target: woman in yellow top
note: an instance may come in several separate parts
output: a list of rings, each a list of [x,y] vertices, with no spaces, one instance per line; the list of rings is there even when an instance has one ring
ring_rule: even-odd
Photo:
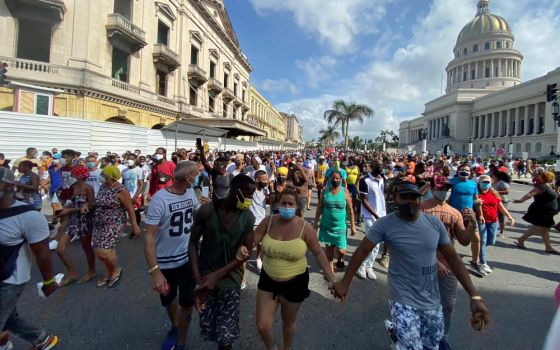
[[[326,257],[318,241],[316,231],[302,218],[295,215],[298,201],[298,193],[292,188],[286,188],[280,196],[279,215],[275,215],[265,218],[255,230],[254,235],[254,245],[262,244],[261,252],[263,264],[258,285],[256,309],[256,316],[257,328],[267,350],[275,349],[274,345],[272,328],[276,311],[280,305],[283,323],[283,349],[291,349],[296,331],[296,317],[302,302],[309,296],[310,292],[308,288],[309,278],[306,255],[307,249],[311,251],[329,283],[329,288],[333,287],[334,277]],[[240,260],[246,260],[251,247],[242,247],[236,257]]]

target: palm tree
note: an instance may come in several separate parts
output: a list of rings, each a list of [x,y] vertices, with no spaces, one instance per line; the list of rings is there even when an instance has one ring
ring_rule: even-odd
[[[363,124],[364,117],[373,117],[374,113],[372,108],[363,104],[357,104],[353,102],[347,102],[343,100],[335,100],[331,109],[324,112],[324,119],[335,126],[341,125],[344,139],[344,149],[348,150],[348,135],[349,123],[353,121],[358,121]]]
[[[336,139],[340,137],[340,133],[335,129],[335,126],[329,126],[325,129],[321,129],[319,132],[320,136],[319,141],[320,142],[324,145],[328,146],[332,144],[336,141]]]

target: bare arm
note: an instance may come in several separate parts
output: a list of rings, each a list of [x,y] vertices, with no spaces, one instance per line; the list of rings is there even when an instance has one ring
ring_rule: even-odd
[[[519,199],[514,200],[511,202],[516,203],[522,203],[536,195],[541,194],[542,192],[539,188],[535,187],[534,188],[522,197]]]
[[[130,196],[126,190],[121,190],[118,195],[118,198],[121,204],[124,208],[128,215],[130,223],[132,227],[134,234],[138,234],[140,230],[139,231],[139,226],[137,222],[136,221],[136,217]]]
[[[190,235],[188,252],[190,261],[192,266],[193,276],[197,284],[201,281],[201,276],[199,266],[199,256],[198,251],[199,243],[204,231],[205,227],[205,223],[208,221],[209,217],[208,213],[211,205],[210,204],[201,207],[195,214],[193,224],[191,228],[191,235]]]
[[[379,219],[379,215],[373,209],[367,198],[367,194],[360,192],[359,195],[363,206],[369,213],[373,215],[375,219]]]
[[[307,247],[313,254],[315,259],[323,271],[323,273],[329,282],[329,283],[333,284],[335,283],[335,279],[334,275],[331,270],[329,263],[325,254],[318,240],[315,230],[310,225],[306,223],[304,231],[304,240],[306,243]]]
[[[319,226],[320,221],[319,221],[322,214],[322,210],[324,195],[327,190],[326,190],[322,192],[320,197],[318,203],[315,216],[314,225],[314,226],[316,230]]]
[[[452,244],[446,244],[448,245],[439,246],[438,249],[443,255],[448,263],[452,271],[465,290],[471,297],[479,294],[473,284],[469,276],[469,274],[465,266],[460,258],[456,252]]]
[[[341,281],[342,286],[347,290],[349,287],[356,272],[362,263],[365,259],[375,247],[377,244],[371,241],[366,237],[364,237],[352,256],[350,263]]]
[[[349,214],[351,226],[351,236],[355,235],[356,230],[355,225],[355,218],[353,206],[352,199],[348,190],[346,188],[345,191],[345,197],[347,210]]]
[[[499,212],[503,214],[504,216],[508,218],[510,224],[512,227],[515,223],[515,221],[509,212],[505,207],[501,201],[499,204],[499,209],[498,207]]]
[[[463,221],[463,217],[458,218],[458,219],[454,226],[454,232],[455,236],[461,245],[468,246],[471,242],[477,226],[476,218],[472,210],[464,209],[469,211],[463,213],[465,221],[467,222],[466,227]]]
[[[142,177],[142,176],[138,178],[137,183],[137,189],[133,195],[131,199],[135,202],[138,197],[143,193],[144,185],[144,181]]]

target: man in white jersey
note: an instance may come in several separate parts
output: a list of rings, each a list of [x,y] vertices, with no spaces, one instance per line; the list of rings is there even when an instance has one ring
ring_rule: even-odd
[[[162,305],[166,308],[172,327],[163,347],[176,350],[181,350],[185,349],[189,323],[195,301],[194,287],[196,283],[192,275],[191,265],[188,256],[188,246],[194,213],[200,206],[192,186],[193,182],[199,175],[197,164],[192,161],[184,161],[178,163],[173,175],[174,181],[173,185],[157,192],[152,198],[146,217],[146,224],[145,255],[148,266],[148,271],[152,279],[152,289],[159,293]],[[201,203],[205,204],[211,201],[207,198],[201,197]],[[176,301],[177,291],[180,296]]]
[[[104,178],[101,175],[102,170],[98,166],[97,158],[92,155],[86,157],[86,165],[89,171],[89,175],[86,183],[92,187],[94,191],[94,195],[96,196],[101,186],[104,182]]]

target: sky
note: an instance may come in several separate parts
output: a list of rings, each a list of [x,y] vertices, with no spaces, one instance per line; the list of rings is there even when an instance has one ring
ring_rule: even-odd
[[[242,49],[254,68],[250,81],[279,111],[296,114],[304,128],[304,140],[318,139],[319,130],[328,126],[322,116],[337,98],[368,105],[374,109],[376,115],[363,123],[350,124],[350,137],[377,138],[380,130],[389,129],[397,132],[400,121],[421,117],[425,103],[440,96],[445,90],[445,67],[453,58],[453,49],[461,28],[475,16],[478,0],[224,0]],[[514,47],[524,55],[521,71],[523,82],[538,77],[560,66],[560,51],[554,43],[559,36],[560,20],[560,0],[490,0],[490,11],[505,18],[512,28],[515,39]]]

